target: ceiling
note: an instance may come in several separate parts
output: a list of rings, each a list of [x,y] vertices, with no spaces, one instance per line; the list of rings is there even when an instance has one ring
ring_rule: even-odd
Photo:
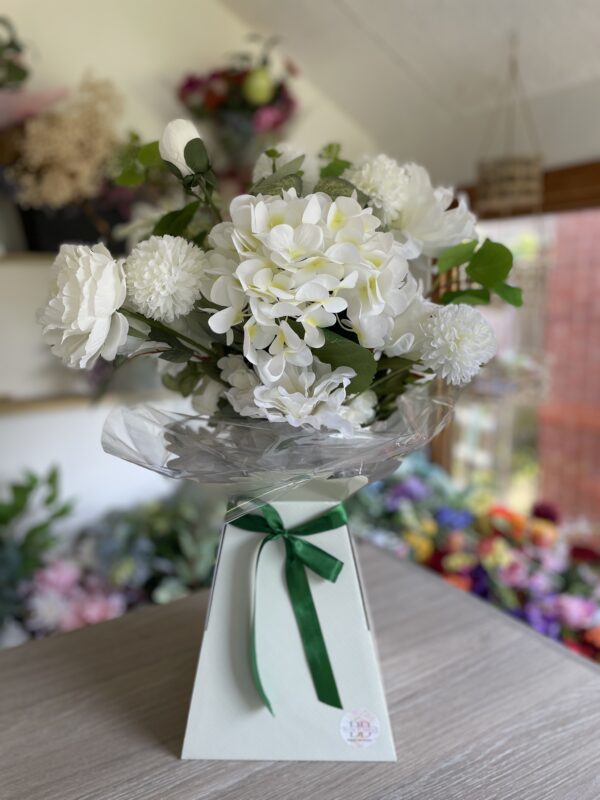
[[[377,145],[398,158],[413,158],[426,163],[438,178],[458,182],[472,178],[477,158],[501,149],[503,141],[503,125],[494,125],[494,114],[505,91],[511,30],[518,32],[521,71],[531,104],[544,155],[548,163],[560,164],[600,157],[600,0],[368,0],[222,0],[254,30],[280,35],[284,47],[306,76],[369,131]],[[532,148],[524,126],[517,124],[517,139],[522,149]]]

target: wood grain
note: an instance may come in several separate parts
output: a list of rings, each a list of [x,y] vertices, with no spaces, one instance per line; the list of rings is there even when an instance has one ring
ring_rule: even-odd
[[[178,759],[207,601],[206,592],[166,606],[137,610],[118,620],[0,653],[0,798],[6,800],[278,800],[284,798],[326,800],[596,800],[600,795],[600,670],[475,599],[448,586],[437,577],[364,545],[359,550],[376,630],[399,758],[397,764],[324,764],[244,762],[182,762]]]

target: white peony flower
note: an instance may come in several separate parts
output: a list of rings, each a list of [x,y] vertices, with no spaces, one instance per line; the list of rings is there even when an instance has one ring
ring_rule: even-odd
[[[128,298],[134,308],[148,318],[170,323],[177,318],[188,314],[193,308],[200,295],[201,284],[205,267],[205,257],[203,252],[193,244],[182,238],[167,235],[162,237],[154,236],[138,245],[127,258],[125,265]]]
[[[392,327],[388,334],[382,350],[388,356],[406,356],[416,359],[420,358],[425,341],[424,324],[432,313],[437,309],[437,305],[425,299],[419,292],[414,297],[405,310],[394,319]]]
[[[346,388],[355,374],[354,369],[343,367],[332,371],[330,366],[314,359],[310,367],[303,367],[287,364],[284,372],[277,382],[262,383],[255,369],[250,368],[241,356],[228,356],[219,360],[218,365],[221,370],[221,378],[232,387],[224,393],[233,408],[240,416],[267,419],[272,422],[286,422],[295,427],[307,425],[316,429],[325,428],[351,433],[353,425],[340,411],[346,396]]]
[[[193,174],[193,172],[187,164],[185,160],[184,152],[186,146],[191,140],[201,138],[196,126],[191,121],[183,119],[175,119],[168,123],[165,128],[159,141],[159,151],[161,158],[175,166],[183,177]]]
[[[255,409],[245,409],[251,413],[239,412],[244,416],[264,416],[271,422],[285,421],[294,427],[307,425],[316,429],[326,428],[350,434],[353,426],[338,413],[346,397],[345,389],[355,375],[355,371],[349,367],[340,367],[333,371],[329,365],[321,363],[316,357],[310,368],[288,365],[284,374],[277,383],[269,386],[261,385],[254,389],[254,401]]]
[[[475,217],[469,210],[464,199],[460,199],[457,207],[450,209],[455,197],[452,189],[432,186],[429,174],[423,167],[415,164],[408,164],[404,166],[405,176],[405,199],[400,215],[393,221],[393,226],[403,238],[416,244],[422,253],[431,257],[437,257],[445,250],[467,239],[475,239]]]
[[[422,325],[424,337],[421,358],[423,364],[451,384],[460,385],[469,382],[479,371],[481,366],[490,360],[496,352],[496,343],[493,330],[481,313],[471,306],[463,304],[457,305],[437,306]]]
[[[304,160],[301,167],[303,173],[302,182],[303,189],[302,194],[307,194],[313,191],[319,179],[320,166],[317,158],[311,155],[306,154],[303,150],[290,143],[285,142],[276,144],[274,147],[281,155],[275,159],[275,167],[278,168],[292,161],[300,156],[304,155]],[[273,172],[273,159],[268,156],[263,152],[258,158],[255,164],[252,175],[252,182],[255,183],[262,179],[270,176]]]
[[[50,345],[53,353],[58,356],[70,367],[91,368],[100,356],[109,361],[114,359],[127,337],[128,323],[124,315],[117,311],[125,302],[126,286],[122,263],[115,260],[103,245],[99,244],[91,248],[83,245],[62,245],[53,265],[53,290],[47,305],[38,311],[37,320],[43,327],[43,336]]]
[[[371,423],[375,417],[377,402],[377,396],[374,391],[368,390],[356,396],[348,403],[339,409],[340,416],[351,424],[354,429]]]
[[[385,224],[393,228],[400,240],[410,246],[405,255],[411,259],[422,253],[428,256],[435,257],[448,248],[475,236],[475,218],[462,198],[456,208],[449,209],[454,200],[453,190],[444,187],[434,188],[426,169],[411,162],[402,166],[384,154],[377,157],[365,160],[355,168],[348,170],[344,175],[361,190],[370,196],[373,206]]]

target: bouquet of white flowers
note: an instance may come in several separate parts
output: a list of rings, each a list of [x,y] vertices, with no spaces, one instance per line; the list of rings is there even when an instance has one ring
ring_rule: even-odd
[[[342,158],[338,145],[329,145],[315,158],[282,145],[259,156],[249,193],[234,199],[224,220],[209,155],[193,123],[178,119],[168,124],[161,139],[132,153],[123,178],[139,183],[148,168],[163,164],[178,178],[189,202],[163,216],[125,260],[115,260],[104,246],[63,245],[55,263],[55,289],[39,317],[52,350],[72,367],[90,368],[98,358],[122,361],[144,354],[161,360],[164,385],[190,400],[185,403],[114,411],[104,429],[105,450],[170,476],[226,485],[231,500],[197,682],[211,682],[214,692],[194,692],[184,750],[186,757],[393,759],[394,754],[369,626],[365,622],[358,578],[340,501],[369,480],[391,471],[405,454],[424,445],[450,417],[456,393],[495,354],[494,332],[474,305],[489,302],[492,291],[518,306],[521,292],[505,282],[512,265],[511,253],[501,245],[476,239],[474,215],[447,189],[433,187],[426,171],[413,163],[402,166],[383,155],[354,164]],[[221,667],[244,659],[246,635],[240,616],[246,591],[242,577],[258,532],[264,536],[256,552],[256,576],[264,544],[281,539],[285,546],[285,580],[292,609],[282,606],[283,577],[276,547],[267,550],[260,571],[270,590],[264,601],[252,600],[251,669],[256,695],[245,696],[244,681],[236,683]],[[265,685],[284,695],[283,679],[295,684],[296,692],[285,696],[287,716],[279,729],[252,706],[257,696],[272,711]],[[335,595],[320,595],[330,611],[321,629],[305,572],[307,568],[333,583],[347,562]],[[301,647],[318,697],[326,707],[370,709],[334,720],[337,732],[332,740],[330,712],[308,711]],[[468,275],[470,287],[440,292],[446,272],[460,268]],[[325,643],[325,632],[337,662],[351,658],[355,671],[344,671],[339,692]],[[373,753],[347,753],[356,742],[355,730],[366,731]],[[298,718],[313,730],[302,749],[295,734]],[[248,503],[266,500],[261,516],[247,513]],[[287,615],[296,621],[300,637],[289,631]],[[258,650],[272,654],[259,665]],[[256,628],[258,609],[267,622]]]
[[[168,387],[190,397],[198,412],[210,414],[227,408],[238,416],[351,435],[361,427],[389,417],[402,394],[412,385],[437,377],[452,385],[466,384],[495,353],[494,332],[473,304],[488,301],[492,290],[511,302],[519,302],[517,291],[505,282],[513,260],[505,247],[488,241],[479,246],[475,238],[475,219],[461,199],[456,205],[451,190],[434,188],[425,169],[413,164],[401,166],[383,154],[354,165],[340,157],[339,146],[327,146],[317,158],[299,154],[286,145],[266,152],[258,159],[251,191],[232,200],[227,221],[222,221],[210,159],[193,123],[176,119],[166,127],[160,142],[140,148],[130,169],[140,171],[162,159],[181,182],[191,202],[158,220],[150,237],[138,244],[125,260],[115,260],[104,246],[63,245],[55,263],[55,291],[39,318],[52,351],[72,367],[91,368],[98,358],[121,361],[146,352],[170,363],[162,378]],[[480,288],[448,292],[435,303],[430,288],[444,271],[461,264]]]

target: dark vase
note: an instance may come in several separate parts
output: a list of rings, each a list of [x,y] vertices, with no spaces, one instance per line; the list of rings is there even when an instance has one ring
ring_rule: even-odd
[[[93,207],[88,208],[78,205],[72,205],[57,209],[18,208],[20,215],[28,249],[37,252],[55,252],[63,243],[94,244],[101,239],[114,254],[123,254],[125,250],[125,242],[112,239],[111,232],[114,226],[125,221],[127,217],[117,208],[103,209],[101,215]]]

